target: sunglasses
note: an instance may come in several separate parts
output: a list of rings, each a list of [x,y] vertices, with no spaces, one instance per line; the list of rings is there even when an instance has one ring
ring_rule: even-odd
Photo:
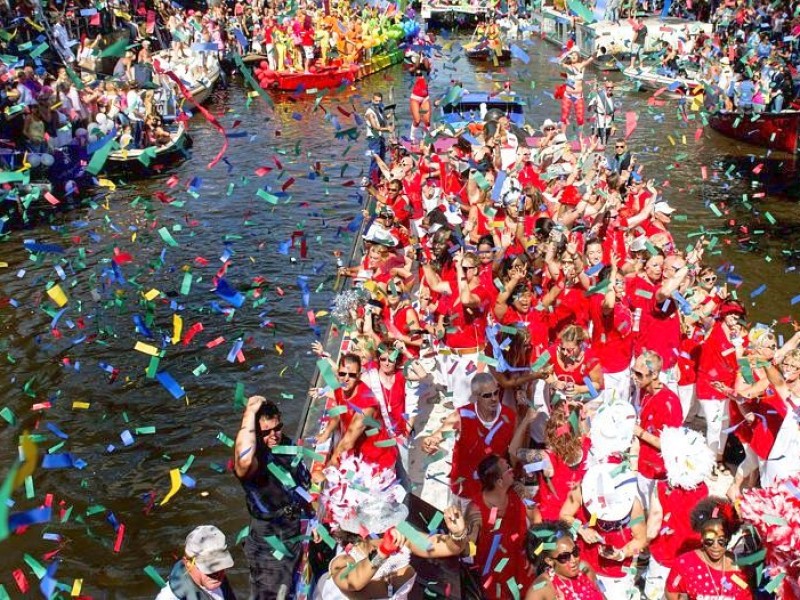
[[[565,564],[569,562],[573,558],[578,558],[580,554],[580,549],[576,544],[571,552],[563,552],[558,555],[551,557],[556,561],[561,564]]]
[[[279,422],[276,426],[271,428],[262,430],[262,436],[265,436],[270,435],[273,433],[277,433],[281,432],[284,426],[283,422]]]
[[[491,392],[484,393],[480,394],[481,398],[487,399],[499,396],[500,394],[500,390],[501,389],[497,388]]]
[[[394,363],[394,362],[390,356],[383,356],[379,359],[381,363]]]
[[[615,148],[618,149],[623,149],[627,146],[623,145],[615,145]]]
[[[339,371],[338,372],[338,376],[341,378],[353,379],[357,379],[359,375],[359,374],[355,372]]]
[[[398,193],[402,190],[398,188],[389,188],[389,191],[393,193]]]
[[[645,372],[637,371],[634,370],[633,373],[633,377],[641,379],[645,377],[650,373]]]
[[[715,276],[710,276],[708,277],[703,277],[702,280],[703,282],[708,283],[713,283],[717,281],[717,277]]]
[[[477,269],[479,268],[477,266],[465,265],[462,264],[462,268],[466,270]]]
[[[544,131],[553,131],[557,128],[554,126],[549,126],[544,128]]]
[[[713,538],[708,537],[703,540],[703,545],[707,548],[712,548],[715,544],[722,548],[727,548],[729,541],[728,539],[723,537]]]

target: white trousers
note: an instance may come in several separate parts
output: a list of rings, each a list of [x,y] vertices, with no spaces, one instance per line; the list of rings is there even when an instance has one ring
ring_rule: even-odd
[[[662,565],[651,555],[645,576],[644,597],[647,600],[663,600],[665,593],[666,582],[671,568]]]
[[[696,408],[697,410],[696,388],[695,384],[691,384],[687,385],[682,385],[678,386],[678,396],[680,401],[684,424],[692,417],[693,408],[696,415]]]
[[[617,578],[597,574],[597,582],[604,595],[607,600],[639,600],[641,596],[638,590],[635,586],[635,576],[630,574]]]
[[[728,399],[719,400],[715,399],[700,399],[699,403],[706,420],[706,438],[708,446],[716,452],[718,459],[723,454],[728,435],[725,431],[729,425],[728,403]]]
[[[637,472],[637,486],[641,503],[646,513],[649,511],[649,505],[654,487],[657,481],[656,479],[651,479],[644,476]]]

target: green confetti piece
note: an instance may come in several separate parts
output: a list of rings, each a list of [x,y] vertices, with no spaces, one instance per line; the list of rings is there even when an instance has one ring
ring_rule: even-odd
[[[249,535],[250,530],[249,526],[245,526],[242,530],[240,530],[236,537],[235,544],[236,545],[238,546],[242,541],[246,537]]]
[[[777,222],[775,218],[773,217],[769,211],[765,211],[764,215],[771,225],[775,225]]]
[[[765,586],[765,590],[770,594],[774,593],[777,588],[782,584],[782,582],[786,575],[785,573],[781,572]]]
[[[736,564],[740,565],[747,566],[763,562],[765,558],[766,554],[766,549],[763,549],[751,554],[737,558]]]
[[[0,416],[10,425],[14,426],[17,422],[17,418],[12,409],[8,407],[4,407],[0,412]]]
[[[146,575],[160,588],[166,587],[167,583],[160,575],[155,568],[151,565],[147,565],[143,570]]]
[[[149,363],[148,367],[146,371],[146,379],[154,379],[158,370],[159,365],[160,361],[160,356],[152,356]]]
[[[159,235],[164,242],[173,247],[178,247],[179,245],[172,236],[168,229],[165,227],[163,227],[158,230]]]
[[[190,293],[191,288],[192,284],[192,274],[189,272],[184,273],[184,274],[180,290],[181,295],[186,296]]]
[[[320,538],[330,549],[334,549],[336,547],[336,543],[325,526],[320,522],[315,529]]]
[[[327,412],[328,416],[333,418],[341,415],[347,412],[347,406],[336,406],[331,408]]]
[[[278,197],[269,193],[262,189],[256,191],[256,195],[271,204],[276,205],[278,204]]]
[[[297,487],[297,485],[291,475],[291,474],[278,465],[274,463],[269,463],[267,466],[268,470],[287,488],[293,488]]]
[[[396,439],[392,438],[392,439],[385,440],[377,442],[373,445],[376,447],[384,448],[397,446],[397,442]]]
[[[156,426],[144,426],[142,427],[137,427],[135,430],[136,435],[151,435],[156,433]]]
[[[114,140],[111,139],[100,148],[93,153],[86,170],[93,175],[97,175],[101,172],[110,153],[114,145]]]
[[[181,473],[185,473],[189,470],[193,463],[195,459],[195,457],[192,453],[187,459],[183,466],[179,469]]]
[[[234,406],[238,408],[244,408],[247,403],[245,392],[245,384],[242,382],[237,382],[234,395]]]
[[[219,432],[215,439],[217,439],[224,444],[230,448],[234,448],[234,440],[233,440],[225,434],[223,432]]]
[[[325,382],[328,387],[333,390],[338,389],[341,385],[333,371],[330,362],[323,358],[322,358],[317,361],[317,367]]]
[[[28,565],[39,580],[43,578],[47,571],[45,567],[34,558],[28,554],[24,554],[23,558]]]
[[[531,365],[531,371],[534,372],[540,371],[550,362],[551,358],[549,351],[545,351],[544,353],[540,355],[538,359]]]
[[[513,597],[513,600],[520,600],[519,586],[516,581],[514,576],[507,581],[507,585]]]
[[[35,496],[35,491],[33,477],[29,476],[25,478],[25,483],[26,499],[33,499]]]
[[[713,203],[710,203],[709,206],[710,210],[714,213],[714,215],[718,217],[722,217],[722,214],[718,207]]]
[[[504,557],[499,561],[498,562],[494,569],[494,572],[499,573],[504,569],[509,560],[508,557]]]
[[[419,548],[424,549],[428,549],[431,547],[431,543],[428,537],[420,532],[411,525],[405,521],[397,525],[396,529],[412,543]]]

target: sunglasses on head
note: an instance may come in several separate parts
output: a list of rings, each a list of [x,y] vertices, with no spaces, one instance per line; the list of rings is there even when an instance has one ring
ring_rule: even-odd
[[[487,399],[494,397],[499,396],[500,392],[500,388],[497,388],[491,392],[482,393],[481,396],[482,398]]]
[[[703,540],[703,545],[707,548],[712,548],[715,544],[722,548],[727,548],[729,541],[727,538],[723,537],[711,538],[713,537],[708,537]]]
[[[563,552],[551,558],[561,564],[565,564],[569,562],[573,558],[578,558],[580,554],[580,549],[576,544],[571,552]]]
[[[356,372],[338,371],[338,376],[342,378],[345,378],[354,379],[358,378],[358,373]]]

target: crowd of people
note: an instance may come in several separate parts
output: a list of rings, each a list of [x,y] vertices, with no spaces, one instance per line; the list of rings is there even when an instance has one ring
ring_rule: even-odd
[[[281,72],[309,72],[314,69],[353,64],[362,64],[383,50],[394,48],[406,37],[413,37],[419,29],[418,25],[398,11],[382,11],[378,5],[372,6],[368,4],[361,6],[344,2],[337,3],[327,11],[322,7],[309,2],[290,14],[262,4],[246,5],[238,1],[234,9],[235,22],[243,33],[243,40],[239,41],[242,53],[252,53],[265,56],[271,70]]]

